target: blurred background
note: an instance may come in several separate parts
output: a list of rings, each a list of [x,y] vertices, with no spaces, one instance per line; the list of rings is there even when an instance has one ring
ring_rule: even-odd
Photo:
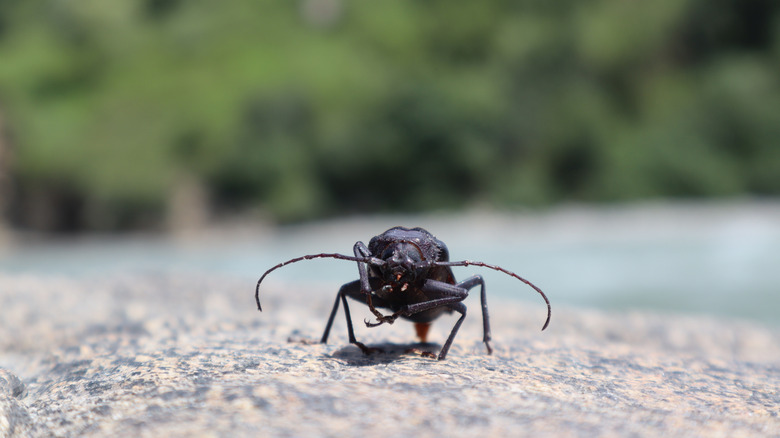
[[[192,266],[227,267],[252,276],[295,252],[350,251],[355,240],[365,240],[402,220],[409,225],[440,224],[448,234],[430,230],[448,243],[454,256],[502,264],[556,290],[565,303],[712,312],[771,320],[780,307],[777,290],[780,235],[777,202],[780,183],[780,3],[772,0],[658,0],[651,2],[616,0],[503,1],[394,1],[306,0],[281,2],[149,0],[1,0],[0,5],[0,231],[7,243],[0,259],[0,271],[81,272],[123,261],[138,269],[164,268],[189,259]],[[138,233],[197,234],[236,223],[257,233],[194,252]],[[340,235],[331,229],[338,223],[352,224]],[[474,231],[492,223],[492,237]],[[336,270],[332,281],[339,285],[345,271]],[[311,268],[325,280],[332,270]]]

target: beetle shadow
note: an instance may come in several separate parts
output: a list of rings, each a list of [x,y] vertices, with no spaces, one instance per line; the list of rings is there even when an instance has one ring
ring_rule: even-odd
[[[427,361],[435,361],[441,346],[434,343],[418,343],[404,344],[382,343],[367,346],[370,348],[379,350],[366,355],[361,349],[354,345],[350,344],[345,346],[329,355],[325,355],[326,358],[333,358],[341,360],[349,366],[368,366],[388,364],[399,361],[413,359],[421,359]],[[434,357],[426,357],[423,353],[429,353],[434,355]]]

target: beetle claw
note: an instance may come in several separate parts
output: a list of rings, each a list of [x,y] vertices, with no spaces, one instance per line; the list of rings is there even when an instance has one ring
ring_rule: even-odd
[[[377,318],[377,322],[373,323],[367,320],[363,320],[367,327],[375,327],[381,325],[385,323],[392,325],[399,315],[395,314],[390,315],[379,315]]]

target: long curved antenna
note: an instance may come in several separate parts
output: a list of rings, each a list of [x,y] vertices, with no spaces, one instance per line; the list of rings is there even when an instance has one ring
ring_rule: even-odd
[[[257,283],[255,294],[256,303],[257,303],[258,310],[262,311],[259,298],[259,288],[261,283],[268,274],[277,269],[292,263],[298,262],[304,260],[309,260],[317,258],[332,258],[351,261],[367,263],[379,266],[385,264],[384,260],[372,257],[361,257],[349,256],[336,253],[319,253],[321,254],[307,255],[291,259],[279,264],[267,270],[260,278]]]
[[[551,306],[548,299],[542,290],[529,281],[518,275],[499,266],[487,264],[482,262],[465,260],[466,261],[437,261],[433,263],[433,265],[440,266],[475,266],[488,268],[505,273],[521,281],[530,286],[540,294],[544,300],[547,306],[547,317],[542,329],[542,331],[546,329],[550,321],[551,315]]]

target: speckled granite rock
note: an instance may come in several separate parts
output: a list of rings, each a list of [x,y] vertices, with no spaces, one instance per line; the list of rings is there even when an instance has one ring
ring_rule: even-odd
[[[336,290],[294,290],[269,282],[265,291],[263,314],[254,309],[252,281],[198,275],[145,275],[99,279],[45,279],[0,274],[0,437],[182,436],[541,436],[780,436],[780,335],[776,329],[747,323],[704,318],[645,314],[611,314],[555,307],[549,330],[539,333],[545,311],[539,303],[491,302],[495,353],[487,357],[482,345],[477,296],[469,299],[471,311],[446,361],[440,362],[405,352],[413,339],[413,326],[404,322],[372,329],[357,325],[357,338],[386,352],[366,357],[347,342],[341,313],[328,345],[287,342],[287,338],[317,338],[323,328]],[[443,320],[434,324],[430,340],[442,342],[454,320]],[[368,316],[358,305],[352,306],[355,323]]]

